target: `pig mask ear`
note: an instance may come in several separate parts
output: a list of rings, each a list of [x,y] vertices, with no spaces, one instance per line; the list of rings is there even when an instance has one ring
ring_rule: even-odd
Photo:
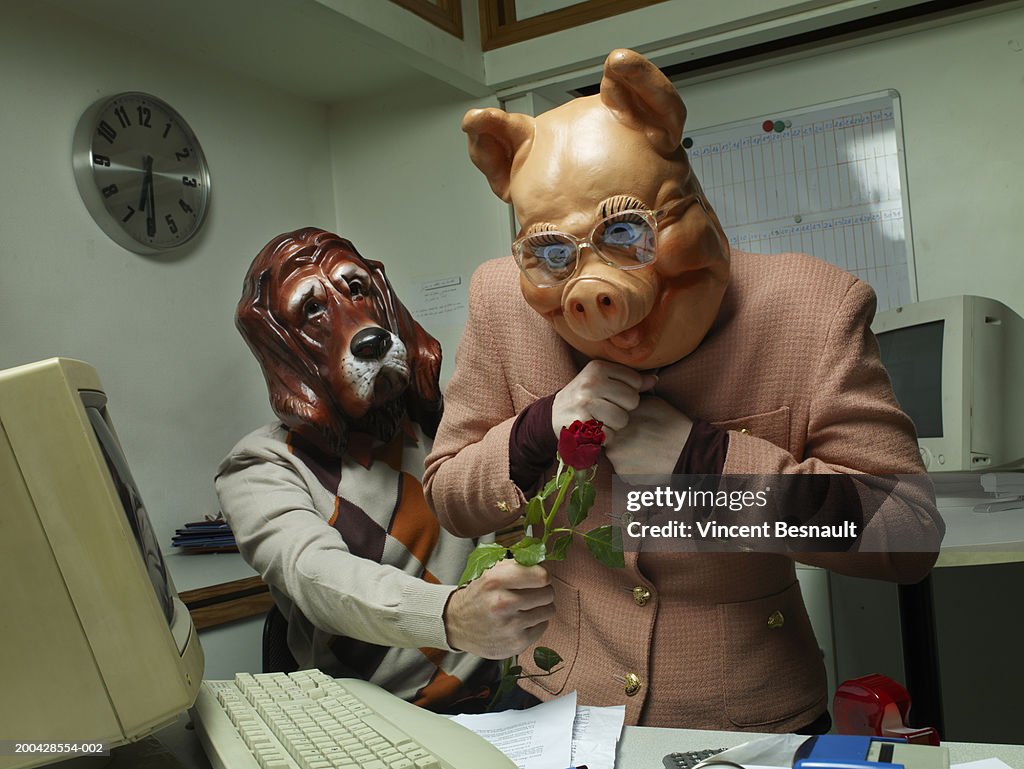
[[[472,161],[486,177],[493,192],[505,202],[510,202],[509,188],[512,166],[516,155],[524,145],[533,140],[534,122],[532,118],[523,114],[509,113],[493,108],[469,110],[462,121],[462,130],[468,134],[469,155]]]
[[[600,90],[601,101],[620,123],[632,129],[643,131],[658,153],[666,157],[675,152],[680,144],[686,116],[686,109],[677,91],[661,71],[645,57],[629,49],[616,49],[606,58]]]

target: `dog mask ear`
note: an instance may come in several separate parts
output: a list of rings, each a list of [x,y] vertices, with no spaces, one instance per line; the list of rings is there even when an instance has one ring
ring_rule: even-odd
[[[643,131],[657,152],[665,157],[679,149],[686,116],[685,106],[678,92],[662,72],[650,61],[636,52],[626,49],[616,49],[606,58],[600,90],[601,100],[618,121],[629,128]]]
[[[285,425],[310,437],[320,443],[325,442],[332,451],[345,439],[344,429],[339,433],[333,402],[323,386],[319,373],[310,363],[306,354],[270,310],[268,291],[271,268],[252,270],[247,276],[243,295],[236,309],[236,326],[259,363],[266,381],[272,409]]]
[[[472,161],[486,177],[493,192],[505,202],[510,202],[509,190],[512,167],[517,154],[524,146],[532,142],[534,127],[533,118],[522,114],[510,113],[494,108],[469,110],[462,121],[462,130],[468,134],[469,155]]]
[[[439,380],[442,356],[440,343],[423,329],[399,299],[386,276],[383,263],[359,256],[368,267],[373,285],[375,300],[392,333],[397,334],[407,348],[410,371],[410,387],[405,395],[407,410],[411,419],[419,424],[424,433],[433,438],[440,420],[443,404]]]

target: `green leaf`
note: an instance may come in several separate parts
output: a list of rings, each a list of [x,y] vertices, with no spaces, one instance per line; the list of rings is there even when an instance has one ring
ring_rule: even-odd
[[[467,563],[459,582],[460,587],[477,578],[503,558],[506,552],[506,548],[496,543],[479,544],[472,552],[467,559]]]
[[[545,499],[552,493],[557,489],[558,485],[557,481],[557,477],[554,477],[546,484],[542,490],[539,495],[541,499]]]
[[[542,524],[544,517],[544,509],[543,504],[540,498],[534,497],[528,502],[525,513],[525,521],[526,525],[536,526]]]
[[[509,548],[518,564],[526,566],[534,566],[545,560],[546,552],[545,544],[542,540],[532,537],[524,537]]]
[[[538,646],[533,652],[534,661],[538,668],[549,673],[553,667],[563,661],[558,653],[548,647]]]
[[[583,480],[577,484],[570,497],[568,512],[568,517],[570,525],[574,527],[580,524],[587,516],[596,498],[596,493],[592,483],[587,480]]]
[[[514,665],[508,669],[506,675],[511,676],[517,677],[521,675],[523,670],[522,666],[518,665]]]
[[[621,533],[617,528],[610,525],[605,525],[596,528],[585,535],[585,540],[588,548],[598,561],[606,566],[617,568],[624,568],[624,558],[622,550]]]
[[[560,561],[565,559],[572,540],[572,535],[567,533],[552,539],[548,541],[546,560]]]

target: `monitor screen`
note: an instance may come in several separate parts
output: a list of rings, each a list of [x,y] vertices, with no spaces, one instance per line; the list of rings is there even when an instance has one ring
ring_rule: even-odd
[[[158,601],[168,624],[172,622],[174,613],[173,594],[169,583],[167,566],[126,460],[97,402],[102,397],[94,393],[82,393],[83,403],[101,450],[130,527],[140,550],[141,555]]]
[[[889,373],[897,400],[915,424],[919,438],[934,438],[943,437],[942,388],[944,321],[939,320],[880,333],[878,337],[882,360]]]

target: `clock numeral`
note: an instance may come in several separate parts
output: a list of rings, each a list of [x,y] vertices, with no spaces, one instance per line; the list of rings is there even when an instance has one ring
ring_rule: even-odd
[[[117,135],[116,130],[109,124],[105,121],[100,121],[97,132],[112,145]]]
[[[186,159],[190,157],[190,150],[187,146],[179,152],[175,152],[176,159],[179,161]]]
[[[106,156],[94,152],[92,156],[93,166],[101,166],[110,167],[111,163],[110,158]]]
[[[151,110],[147,107],[140,105],[137,107],[138,121],[140,125],[148,128],[152,127],[150,122],[151,118]]]
[[[183,212],[187,214],[190,214],[194,212],[194,210],[185,200],[179,199],[178,203]]]
[[[162,135],[162,138],[166,138],[172,125],[170,121],[165,124],[165,128]]]
[[[192,187],[194,188],[198,186],[198,180],[194,178],[188,177],[182,177],[182,182],[184,186]]]
[[[118,192],[118,188],[116,184],[112,184],[105,187],[103,187],[101,191],[105,198],[109,198]]]
[[[115,108],[114,113],[117,117],[123,129],[131,125],[127,111],[123,105]]]
[[[165,220],[171,233],[176,235],[178,228],[171,214],[166,214]]]
[[[121,220],[122,222],[126,222],[133,216],[136,211],[132,206],[128,205],[128,212]]]

